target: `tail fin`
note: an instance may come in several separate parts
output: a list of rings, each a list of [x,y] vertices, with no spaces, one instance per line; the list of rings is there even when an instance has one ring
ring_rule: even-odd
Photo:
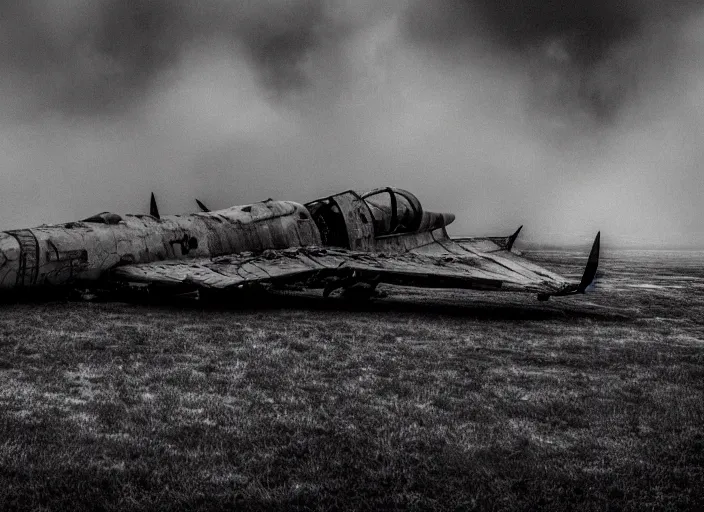
[[[150,215],[160,220],[160,216],[159,212],[155,198],[153,191],[151,194],[150,207]]]
[[[509,236],[499,237],[488,237],[488,239],[492,241],[502,249],[506,250],[510,252],[513,246],[513,245],[522,229],[524,225],[521,225],[513,234]]]
[[[212,211],[203,204],[200,200],[196,198],[195,200],[202,212],[209,212]]]

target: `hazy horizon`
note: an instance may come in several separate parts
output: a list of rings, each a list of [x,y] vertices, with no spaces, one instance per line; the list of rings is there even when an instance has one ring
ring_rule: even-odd
[[[627,0],[616,7],[606,0],[581,0],[561,6],[548,1],[419,0],[266,0],[250,4],[213,0],[170,2],[166,0],[35,0],[3,3],[0,102],[2,118],[0,230],[75,220],[103,211],[147,213],[149,193],[155,191],[162,214],[195,211],[195,196],[214,209],[271,198],[303,202],[349,188],[363,190],[391,184],[414,192],[428,210],[456,212],[457,219],[450,229],[453,235],[509,234],[523,223],[522,239],[534,244],[588,244],[598,229],[609,246],[704,247],[701,165],[704,152],[704,3],[694,0]]]

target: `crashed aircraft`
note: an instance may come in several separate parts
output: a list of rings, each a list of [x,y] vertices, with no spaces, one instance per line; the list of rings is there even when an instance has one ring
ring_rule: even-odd
[[[512,248],[520,229],[508,237],[449,238],[446,228],[454,219],[454,214],[424,211],[417,197],[407,191],[390,187],[359,194],[350,190],[304,204],[271,200],[213,211],[198,200],[202,212],[185,215],[160,216],[153,194],[150,215],[121,215],[106,212],[76,222],[0,232],[0,289],[7,292],[64,287],[111,289],[133,285],[184,292],[199,290],[227,290],[260,285],[291,286],[322,290],[325,297],[335,290],[366,289],[371,294],[379,283],[416,287],[449,288],[536,293],[539,299],[583,293],[595,278],[599,253],[599,233],[595,239],[580,283],[570,281],[519,256]]]

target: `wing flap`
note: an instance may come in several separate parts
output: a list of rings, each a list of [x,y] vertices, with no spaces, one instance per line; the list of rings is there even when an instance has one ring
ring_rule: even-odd
[[[513,279],[520,279],[527,282],[533,282],[545,280],[550,281],[560,281],[564,282],[564,278],[541,267],[498,245],[491,238],[474,238],[452,239],[448,237],[435,238],[434,242],[412,250],[411,253],[437,257],[458,257],[467,262],[476,262],[477,272],[482,272],[487,279],[505,279],[507,275],[511,275]]]

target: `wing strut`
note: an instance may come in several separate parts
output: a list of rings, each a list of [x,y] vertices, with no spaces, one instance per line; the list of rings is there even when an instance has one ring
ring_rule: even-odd
[[[153,191],[151,194],[150,207],[150,215],[151,215],[157,219],[160,219],[160,216],[155,198]]]

